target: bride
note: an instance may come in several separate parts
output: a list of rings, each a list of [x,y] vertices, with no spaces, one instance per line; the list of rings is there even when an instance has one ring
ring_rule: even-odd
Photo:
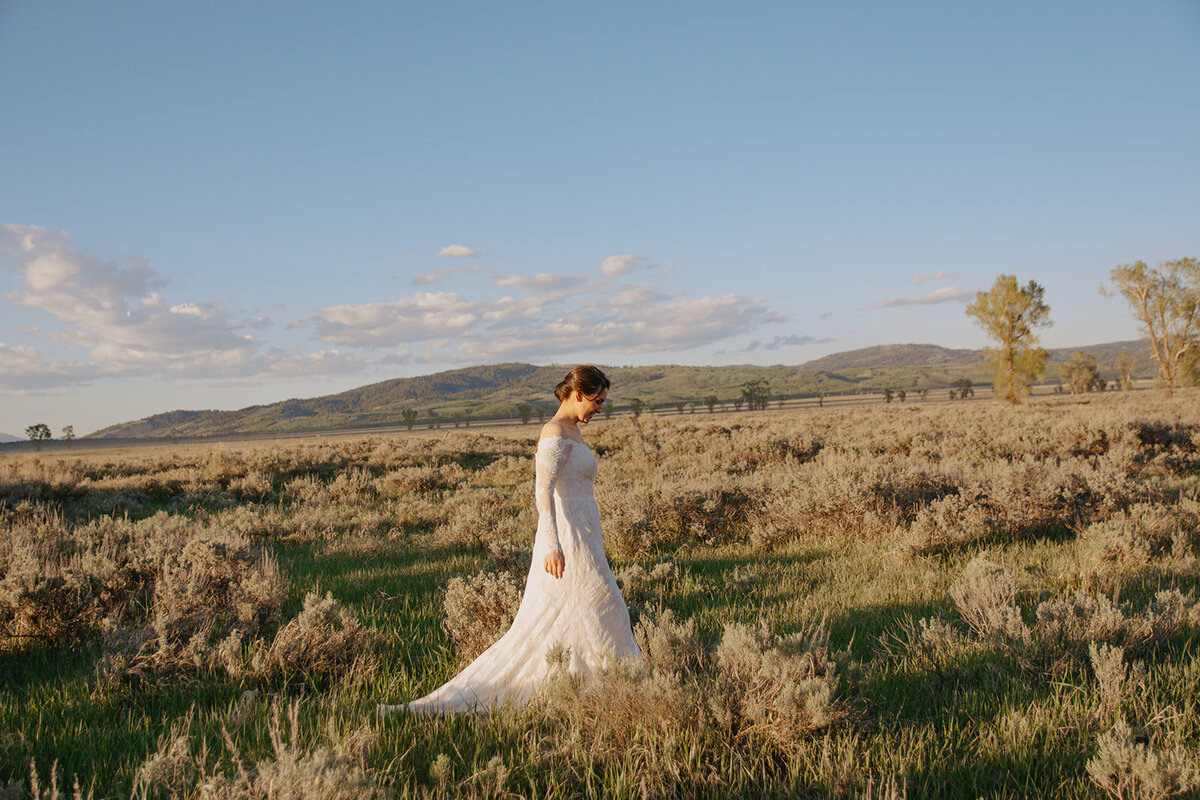
[[[536,452],[535,494],[538,525],[524,596],[509,631],[454,678],[430,694],[406,704],[378,706],[380,715],[403,710],[419,713],[482,711],[504,703],[521,705],[531,700],[550,672],[545,652],[556,645],[566,649],[568,671],[582,675],[597,670],[607,658],[642,660],[641,651],[633,638],[628,611],[604,554],[598,510],[592,490],[598,462],[582,438],[578,425],[587,423],[606,401],[610,382],[603,372],[594,366],[576,366],[554,390],[561,407],[542,429]]]

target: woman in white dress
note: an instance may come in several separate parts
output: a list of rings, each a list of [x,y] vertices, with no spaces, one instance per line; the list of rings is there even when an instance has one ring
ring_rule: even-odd
[[[554,390],[561,407],[542,429],[536,452],[535,492],[538,526],[524,596],[509,631],[454,678],[427,696],[402,705],[379,705],[380,714],[404,710],[419,713],[483,711],[506,702],[518,706],[532,699],[551,671],[545,653],[556,645],[566,650],[567,669],[576,675],[596,671],[606,659],[631,659],[641,663],[642,655],[632,634],[628,610],[605,557],[598,510],[592,490],[598,463],[580,434],[579,425],[587,423],[607,399],[609,379],[595,366],[577,366]]]

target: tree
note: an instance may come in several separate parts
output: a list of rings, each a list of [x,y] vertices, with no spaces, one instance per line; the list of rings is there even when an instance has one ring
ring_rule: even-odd
[[[24,432],[34,445],[36,449],[40,450],[44,441],[51,439],[52,435],[50,428],[43,422],[28,426]]]
[[[994,385],[997,397],[1002,397],[1011,404],[1016,404],[1028,391],[1030,383],[1043,373],[1047,354],[1045,350],[1037,346],[1033,328],[1050,326],[1049,307],[1044,303],[1044,288],[1031,279],[1024,287],[1019,286],[1015,276],[1002,274],[997,278],[990,291],[978,291],[975,301],[966,307],[966,313],[1000,346],[990,349],[989,369],[995,373]]]
[[[923,402],[927,400],[928,390],[929,389],[925,388],[918,389],[918,394],[920,398]]]
[[[1114,290],[1125,298],[1151,344],[1153,357],[1158,364],[1166,395],[1170,397],[1179,378],[1181,362],[1190,349],[1200,346],[1200,259],[1183,258],[1173,261],[1161,262],[1158,268],[1150,268],[1142,261],[1116,267],[1111,271],[1112,289],[1102,286],[1102,291],[1110,294]]]
[[[958,389],[958,398],[963,400],[974,396],[973,382],[969,378],[963,377],[951,384]],[[950,399],[956,399],[952,395]]]
[[[710,414],[714,412],[715,407],[719,401],[718,396],[710,394],[705,397],[703,401],[708,408]]]
[[[897,391],[898,398],[901,403],[905,402],[907,394],[906,390],[901,389]]]
[[[688,406],[689,414],[695,415],[696,404],[694,401],[689,401]]]
[[[62,430],[62,437],[68,444],[69,447],[75,438],[75,434],[73,425],[65,425]]]
[[[419,412],[415,409],[407,408],[401,411],[401,416],[408,430],[412,430],[419,416]]]
[[[630,402],[630,410],[634,417],[638,419],[645,408],[645,403],[639,398],[634,397]]]
[[[685,403],[681,401],[676,404],[677,413],[680,415],[684,414]]]
[[[610,420],[612,418],[614,411],[614,404],[606,401],[603,407],[603,413],[606,420]]]
[[[428,427],[431,429],[435,429],[439,427],[441,419],[436,409],[431,409],[427,412],[428,420]]]
[[[1132,374],[1136,367],[1136,360],[1134,356],[1126,352],[1122,352],[1116,357],[1114,365],[1118,372],[1119,377],[1118,382],[1121,389],[1125,391],[1131,390],[1133,386]]]
[[[1068,360],[1059,366],[1060,375],[1072,394],[1090,392],[1095,389],[1098,379],[1098,368],[1096,358],[1077,349]]]
[[[522,402],[515,407],[522,424],[528,424],[532,416],[534,409],[528,402]]]
[[[735,398],[733,401],[735,411],[740,412],[742,406],[744,401],[740,398]]]
[[[893,390],[889,388],[885,388],[883,391],[883,395],[886,403],[890,404],[892,402],[894,394]]]
[[[753,379],[741,385],[742,398],[745,402],[748,410],[753,411],[766,409],[769,398],[769,382],[764,379]]]

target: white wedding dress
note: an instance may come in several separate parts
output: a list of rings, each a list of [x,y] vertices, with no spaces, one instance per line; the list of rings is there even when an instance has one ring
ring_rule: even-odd
[[[641,663],[642,653],[633,637],[628,611],[605,556],[598,510],[592,490],[598,463],[585,443],[559,436],[549,436],[539,440],[536,456],[535,496],[538,513],[538,526],[524,595],[509,631],[451,680],[433,692],[404,706],[380,706],[380,714],[405,709],[415,713],[483,711],[506,702],[518,706],[531,700],[550,672],[546,651],[556,644],[567,650],[567,669],[574,674],[587,674],[598,669],[606,659],[631,659]],[[544,570],[544,558],[556,549],[562,550],[565,566],[561,580]]]

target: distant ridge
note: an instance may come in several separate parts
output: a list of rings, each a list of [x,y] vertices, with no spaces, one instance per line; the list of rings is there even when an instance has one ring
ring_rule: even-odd
[[[834,354],[800,364],[797,369],[817,371],[837,371],[884,366],[924,366],[950,364],[960,364],[976,362],[986,357],[983,350],[953,350],[930,344],[895,344],[875,346]]]
[[[4,433],[0,433],[0,443],[18,442],[23,440],[22,438],[10,434]]]
[[[117,425],[89,434],[89,438],[146,438],[203,437],[327,431],[401,425],[405,409],[417,410],[421,424],[428,423],[432,411],[441,422],[452,424],[458,414],[463,421],[514,418],[518,404],[529,403],[542,414],[554,411],[552,391],[568,367],[509,363],[471,367],[416,377],[392,379],[321,397],[288,400],[236,410],[176,410]],[[616,407],[625,407],[635,397],[652,406],[701,403],[709,395],[724,403],[740,396],[740,387],[749,380],[767,380],[773,397],[829,395],[900,388],[941,388],[965,377],[977,383],[989,382],[983,350],[949,349],[932,344],[881,345],[833,354],[795,366],[689,366],[603,367],[615,384],[610,396]],[[1139,340],[1049,350],[1051,363],[1064,361],[1078,349],[1095,356],[1105,378],[1115,377],[1113,362],[1122,351],[1137,357],[1139,378],[1154,374],[1147,344]],[[1058,377],[1051,366],[1046,379]]]

